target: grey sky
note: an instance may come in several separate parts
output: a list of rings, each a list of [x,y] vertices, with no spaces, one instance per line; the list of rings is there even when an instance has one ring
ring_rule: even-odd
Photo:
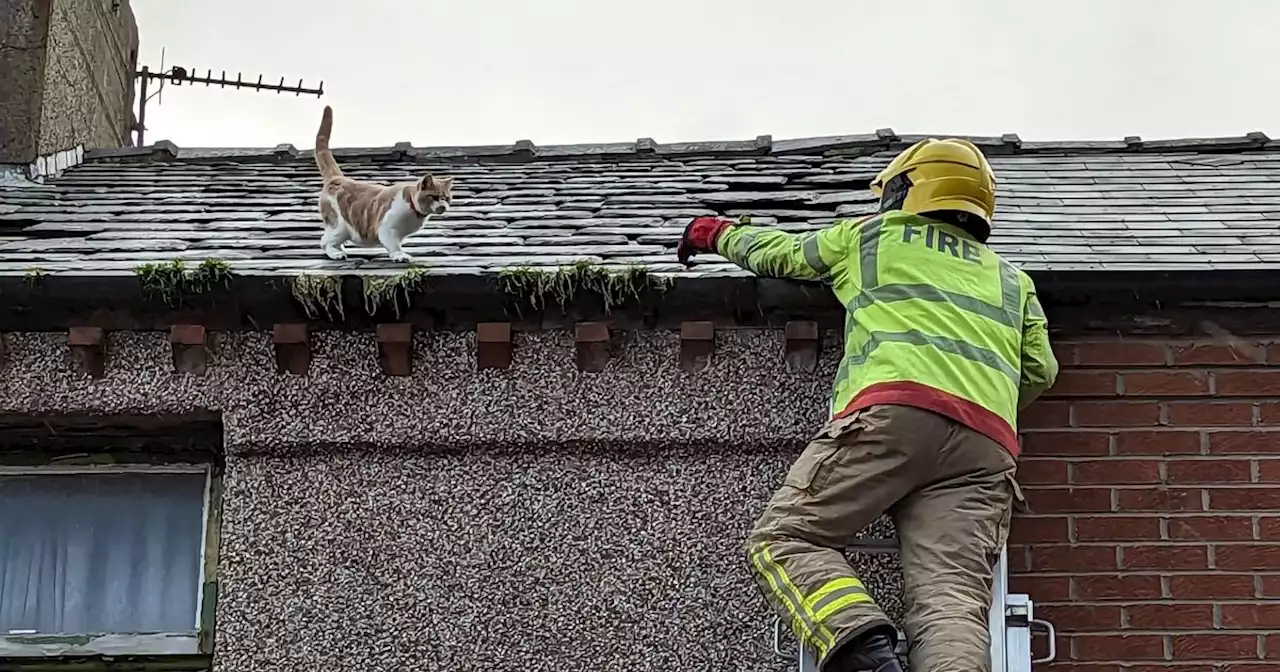
[[[157,67],[166,46],[166,64],[287,80],[326,81],[324,98],[199,88],[168,88],[162,105],[149,104],[148,142],[167,138],[182,146],[271,146],[285,141],[309,149],[324,103],[335,107],[334,146],[485,144],[531,139],[537,143],[743,139],[770,133],[776,138],[868,132],[888,126],[901,133],[1017,134],[1034,140],[1235,135],[1258,129],[1280,138],[1280,90],[1273,75],[1280,60],[1280,2],[1257,0],[914,0],[910,2],[847,0],[270,0],[132,0],[142,36],[140,63]]]

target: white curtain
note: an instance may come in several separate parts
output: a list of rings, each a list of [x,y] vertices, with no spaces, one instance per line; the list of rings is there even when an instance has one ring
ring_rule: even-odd
[[[102,473],[96,474],[0,475],[0,634],[33,630],[39,633],[111,633],[190,632],[196,630],[205,482],[204,474]]]

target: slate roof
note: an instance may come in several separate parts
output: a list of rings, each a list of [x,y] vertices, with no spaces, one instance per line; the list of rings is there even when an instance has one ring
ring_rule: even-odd
[[[674,263],[674,246],[688,217],[707,214],[741,215],[791,231],[815,230],[841,217],[871,213],[875,205],[866,184],[894,153],[916,139],[884,130],[872,135],[774,141],[765,135],[753,141],[662,145],[649,140],[617,144],[538,147],[525,140],[509,146],[416,149],[404,142],[390,148],[336,150],[335,154],[349,177],[381,181],[406,179],[427,170],[456,176],[456,206],[411,238],[405,248],[435,273],[484,273],[511,266],[552,266],[586,259],[607,265],[643,263],[654,271],[697,275],[742,273],[715,255],[703,255],[689,271]],[[1245,137],[1199,140],[1033,143],[1010,136],[975,139],[990,156],[1001,187],[994,248],[1028,270],[1177,270],[1280,268],[1280,144],[1254,132]],[[337,263],[321,255],[315,197],[320,182],[311,155],[286,145],[271,149],[181,149],[163,141],[149,148],[88,151],[85,162],[42,184],[0,185],[0,274],[13,275],[38,267],[50,272],[125,274],[144,261],[218,257],[245,274],[326,270],[346,272],[393,267],[379,248],[348,248],[354,259]]]

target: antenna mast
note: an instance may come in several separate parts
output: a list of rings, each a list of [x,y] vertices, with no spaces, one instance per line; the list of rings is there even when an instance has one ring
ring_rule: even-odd
[[[228,79],[225,69],[218,78],[213,77],[211,69],[202,77],[191,73],[185,68],[177,65],[165,71],[164,64],[164,53],[163,49],[160,72],[151,72],[148,66],[143,66],[134,76],[140,80],[138,112],[134,128],[137,138],[135,147],[145,146],[145,136],[146,104],[153,97],[160,96],[157,104],[162,104],[162,94],[166,82],[178,87],[184,83],[214,85],[224,88],[229,86],[236,89],[250,88],[256,91],[273,91],[279,93],[293,92],[296,96],[303,94],[322,96],[324,92],[322,80],[318,88],[305,88],[301,79],[297,85],[285,85],[284,78],[280,78],[279,84],[264,83],[262,74],[255,82],[242,80],[242,74],[238,72],[235,80]],[[148,83],[154,80],[159,80],[159,86],[155,93],[148,96]]]

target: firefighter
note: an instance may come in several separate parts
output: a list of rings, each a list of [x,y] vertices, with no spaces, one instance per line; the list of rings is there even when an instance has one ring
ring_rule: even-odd
[[[843,357],[834,380],[830,420],[801,453],[750,532],[745,548],[752,574],[769,602],[816,657],[822,672],[899,672],[897,632],[842,553],[860,530],[886,512],[893,518],[899,538],[905,602],[903,620],[912,672],[985,672],[991,670],[988,623],[995,559],[1006,541],[1013,507],[1023,501],[1014,475],[1018,450],[1016,414],[1053,384],[1059,366],[1050,348],[1046,320],[1030,277],[986,247],[995,207],[995,176],[979,148],[964,139],[924,140],[901,152],[869,185],[880,201],[877,215],[798,235],[715,217],[697,217],[687,226],[676,253],[683,264],[697,252],[715,252],[756,275],[824,282],[847,309]]]

